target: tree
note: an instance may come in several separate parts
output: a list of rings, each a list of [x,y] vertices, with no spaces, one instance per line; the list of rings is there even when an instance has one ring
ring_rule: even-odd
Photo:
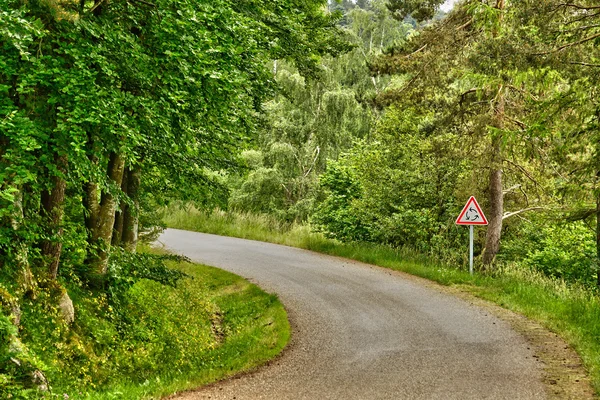
[[[519,6],[500,1],[488,2],[473,1],[461,3],[444,19],[427,27],[404,47],[394,49],[374,65],[376,72],[403,73],[404,82],[398,89],[382,94],[381,99],[384,103],[401,102],[434,108],[445,130],[455,130],[463,134],[462,145],[469,151],[464,155],[476,160],[473,180],[479,180],[483,169],[488,176],[483,193],[487,195],[488,217],[490,224],[487,230],[483,258],[484,265],[490,268],[498,252],[504,220],[524,212],[542,208],[552,201],[547,193],[548,175],[540,181],[530,171],[548,171],[543,166],[543,161],[532,156],[539,150],[531,148],[533,144],[545,145],[524,120],[530,116],[529,109],[532,102],[551,98],[560,92],[559,86],[553,88],[553,84],[560,81],[560,75],[547,70],[536,70],[526,49],[526,40],[522,40],[522,22],[516,17]],[[517,207],[516,211],[505,211],[505,199],[510,199],[510,207]]]
[[[561,188],[563,194],[574,196],[570,201],[582,205],[577,209],[569,210],[569,220],[595,218],[597,283],[600,287],[600,192],[599,188],[600,166],[599,105],[597,99],[599,82],[598,73],[600,53],[598,46],[600,35],[600,16],[597,5],[586,1],[570,2],[551,1],[535,14],[529,11],[535,6],[528,1],[526,4],[532,19],[528,24],[537,28],[537,33],[530,29],[528,37],[531,47],[530,52],[537,62],[545,66],[549,66],[561,72],[566,88],[564,94],[539,112],[540,119],[544,121],[549,130],[554,128],[561,140],[555,153],[564,168],[563,176],[568,176]]]
[[[337,16],[324,12],[325,1],[316,0],[280,3],[261,1],[232,2],[227,0],[191,2],[184,0],[173,2],[82,1],[78,4],[35,1],[2,0],[1,46],[0,153],[2,240],[0,257],[6,265],[20,258],[24,269],[34,266],[39,279],[56,280],[63,253],[84,254],[88,280],[102,285],[113,245],[135,251],[143,204],[157,205],[173,197],[203,196],[211,202],[214,188],[222,188],[214,172],[236,167],[236,150],[256,129],[263,101],[275,92],[267,62],[275,58],[287,59],[308,76],[314,74],[321,55],[338,52],[345,46],[336,24]],[[70,239],[67,244],[65,233],[68,226]]]
[[[261,129],[256,148],[245,153],[250,169],[246,177],[232,179],[233,189],[229,204],[234,208],[248,211],[274,214],[285,220],[306,220],[312,211],[318,188],[318,177],[326,168],[328,161],[337,159],[341,152],[351,147],[354,140],[367,136],[378,113],[373,101],[378,92],[385,88],[390,79],[369,76],[367,64],[374,55],[379,54],[386,48],[403,40],[410,28],[392,18],[383,1],[372,1],[350,6],[344,17],[347,35],[355,46],[347,54],[323,58],[318,79],[304,77],[296,68],[283,61],[276,62],[273,67],[273,75],[282,90],[273,100],[266,103],[266,123]]]
[[[389,0],[388,7],[396,19],[403,20],[409,16],[418,21],[428,20],[433,18],[440,5],[441,5],[446,1],[444,0]]]

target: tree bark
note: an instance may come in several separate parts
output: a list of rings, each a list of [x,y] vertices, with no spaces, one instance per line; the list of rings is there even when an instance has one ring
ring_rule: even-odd
[[[106,274],[108,263],[108,257],[109,257],[116,211],[116,199],[113,193],[109,192],[103,193],[98,216],[97,227],[92,232],[92,243],[95,248],[94,253],[89,261],[93,274],[101,278]],[[119,188],[121,186],[123,177],[125,160],[121,154],[112,153],[110,157],[107,174],[110,182]]]
[[[486,235],[486,243],[483,255],[483,263],[485,268],[487,269],[492,265],[499,250],[502,229],[503,205],[502,180],[502,170],[499,168],[492,168],[490,175],[489,192],[490,213],[489,214],[489,223]]]
[[[15,260],[15,265],[20,272],[19,277],[20,284],[26,293],[33,293],[36,285],[31,271],[29,259],[29,246],[21,241],[16,245]],[[10,217],[10,224],[14,231],[19,230],[24,219],[23,200],[23,192],[21,187],[17,187],[13,204],[14,207]]]
[[[124,216],[126,211],[127,205],[127,201],[121,201],[117,209],[116,210],[115,221],[113,229],[112,246],[120,246],[122,242],[123,233],[124,227]],[[128,169],[125,169],[123,175],[121,187],[122,192],[127,194],[128,179],[129,171]]]
[[[99,189],[97,183],[91,181],[84,184],[84,192],[83,201],[85,209],[85,222],[88,233],[88,243],[92,243],[93,232],[97,231],[100,211]],[[93,155],[94,149],[93,143],[92,145],[90,160],[93,165],[97,165],[98,161],[99,161],[97,156]]]
[[[501,236],[503,220],[503,204],[504,196],[502,184],[502,134],[493,131],[492,135],[490,169],[489,188],[489,223],[486,235],[486,242],[482,260],[484,269],[489,270],[492,266],[500,247]],[[495,120],[494,124],[496,129],[503,129],[504,107],[503,88],[500,87],[497,97],[497,103],[495,109],[494,116]]]
[[[133,204],[134,205],[127,205],[124,213],[123,235],[122,240],[124,248],[128,251],[135,252],[137,247],[139,226],[139,190],[141,179],[141,167],[138,165],[128,171],[128,179],[127,194]]]
[[[66,155],[56,155],[55,159],[55,163],[58,173],[50,178],[52,186],[50,190],[46,190],[42,192],[41,201],[41,213],[46,225],[46,232],[50,238],[43,241],[41,247],[41,255],[48,263],[48,273],[51,279],[56,279],[58,271],[62,249],[62,241],[63,229],[62,225],[64,213],[64,205],[66,186],[66,181],[63,176],[67,172],[68,162]]]
[[[597,270],[597,284],[600,288],[600,189],[597,189],[598,191],[596,195],[596,246],[597,254],[596,258]],[[600,179],[600,170],[598,173]]]

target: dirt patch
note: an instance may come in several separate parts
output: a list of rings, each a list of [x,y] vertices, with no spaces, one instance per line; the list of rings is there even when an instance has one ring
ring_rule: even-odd
[[[223,321],[223,316],[222,311],[218,310],[211,315],[211,330],[215,339],[217,343],[221,343],[225,340],[226,334]]]

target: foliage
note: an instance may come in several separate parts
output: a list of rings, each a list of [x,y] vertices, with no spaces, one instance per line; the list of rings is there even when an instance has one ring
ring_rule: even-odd
[[[156,236],[163,207],[175,200],[192,200],[198,207],[224,206],[242,214],[213,213],[201,222],[225,233],[243,234],[259,223],[254,235],[269,240],[274,228],[280,241],[290,229],[307,245],[329,249],[338,244],[309,233],[305,220],[328,237],[347,242],[370,242],[378,258],[380,243],[394,247],[395,254],[419,252],[460,267],[465,264],[466,231],[452,223],[467,196],[476,195],[492,224],[476,236],[475,253],[489,266],[496,259],[496,277],[513,268],[525,275],[539,273],[577,285],[594,285],[594,271],[600,283],[600,107],[598,99],[600,15],[589,1],[463,0],[444,18],[434,15],[441,0],[350,0],[234,1],[100,1],[0,0],[0,274],[2,306],[0,332],[19,347],[20,368],[8,361],[16,347],[2,348],[0,378],[13,396],[29,396],[26,374],[38,368],[48,372],[52,384],[72,379],[75,385],[105,385],[130,359],[110,359],[127,337],[127,350],[139,351],[136,367],[144,373],[168,373],[156,363],[190,351],[174,341],[164,353],[152,339],[173,334],[176,324],[152,316],[160,306],[144,308],[148,291],[168,291],[197,283],[165,268],[163,259],[134,253],[139,236]],[[65,292],[75,300],[78,318],[72,330],[62,324],[56,305]],[[20,330],[15,333],[5,321],[16,322],[19,307],[23,310]],[[427,269],[414,267],[422,275],[446,279]],[[504,298],[512,298],[517,283],[511,282]],[[459,271],[444,272],[453,279],[464,279]],[[348,244],[350,254],[363,245]]]
[[[577,282],[593,286],[596,279],[596,269],[594,263],[596,253],[593,230],[581,221],[565,223],[540,223],[536,219],[535,223],[531,221],[523,221],[518,229],[518,236],[513,236],[511,231],[507,235],[507,239],[504,245],[503,257],[506,262],[518,262],[524,266],[542,272],[546,275],[572,282]]]
[[[283,59],[306,77],[318,76],[320,58],[347,50],[348,44],[336,23],[340,15],[324,10],[325,0],[293,1],[288,2],[212,0],[102,1],[0,0],[0,282],[10,282],[6,290],[12,302],[1,310],[16,324],[22,308],[21,326],[15,338],[46,362],[51,386],[87,386],[91,389],[110,383],[124,362],[111,359],[111,350],[118,355],[125,324],[122,320],[125,304],[130,304],[132,291],[151,280],[157,289],[175,285],[183,275],[165,267],[164,258],[134,253],[139,239],[157,233],[155,209],[177,198],[192,199],[204,204],[225,204],[224,172],[239,169],[238,150],[254,135],[261,122],[262,104],[273,96],[276,88],[267,63]],[[57,307],[60,299],[74,298],[77,319],[72,330],[63,324]],[[22,380],[16,368],[2,372],[2,379],[10,383]],[[139,340],[128,342],[129,350],[142,352]],[[140,321],[128,320],[133,327]]]
[[[265,241],[275,240],[280,237],[283,241],[290,230],[302,236],[313,237],[309,227],[295,223],[288,223],[273,215],[226,211],[215,209],[208,211],[196,208],[191,204],[180,203],[171,205],[161,210],[165,222],[168,226],[195,231],[204,231],[227,236],[232,236]]]
[[[167,266],[165,262],[170,261],[181,262],[190,260],[180,256],[167,254],[163,255],[157,255],[149,253],[134,253],[128,252],[118,249],[112,253],[109,265],[106,282],[107,292],[112,303],[120,301],[135,284],[142,280],[149,280],[161,285],[176,287],[179,280],[191,277],[180,271],[172,269]]]
[[[390,0],[388,4],[390,11],[392,11],[395,17],[402,20],[409,16],[411,16],[418,21],[428,20],[432,18],[440,5],[446,0]]]
[[[16,328],[5,314],[0,313],[0,394],[3,398],[26,399],[35,392],[34,388],[29,387],[27,380],[29,369],[19,363],[25,362],[18,359],[22,352],[19,348],[19,344],[15,340],[18,332]]]
[[[265,104],[266,115],[254,148],[241,152],[248,165],[249,171],[241,176],[233,176],[228,180],[232,190],[228,206],[236,210],[274,215],[286,221],[306,221],[313,212],[318,192],[318,177],[326,168],[330,160],[336,160],[341,153],[351,147],[355,139],[368,137],[373,121],[379,116],[373,101],[377,94],[387,86],[389,79],[369,76],[367,64],[373,57],[392,45],[402,42],[410,29],[408,25],[394,21],[382,0],[353,5],[349,3],[343,4],[345,33],[354,46],[351,52],[333,57],[324,57],[320,65],[321,71],[317,79],[305,79],[294,66],[284,62],[273,62],[273,76],[281,89],[277,96]]]
[[[93,4],[82,2],[80,8],[43,0],[25,3],[3,0],[2,13],[1,99],[2,149],[0,154],[2,261],[7,263],[27,249],[29,261],[42,263],[48,259],[60,260],[66,220],[81,234],[76,250],[87,252],[86,263],[92,264],[96,254],[104,262],[109,254],[114,213],[145,214],[139,207],[165,203],[173,196],[198,199],[209,203],[223,201],[215,192],[224,192],[216,171],[236,167],[236,149],[256,128],[262,102],[272,95],[274,86],[265,64],[273,58],[287,59],[307,76],[316,73],[316,63],[324,53],[337,53],[346,47],[336,26],[336,15],[324,13],[319,0],[282,5],[269,2],[168,2],[148,4],[121,1]],[[134,194],[127,179],[136,171],[138,181]],[[44,261],[33,258],[41,246]],[[59,246],[47,251],[45,242]],[[68,198],[80,200],[68,205]]]
[[[353,208],[353,202],[361,196],[362,188],[356,176],[356,171],[350,166],[346,166],[343,159],[336,163],[331,163],[328,169],[320,178],[320,185],[324,193],[325,198],[321,203],[312,217],[311,222],[317,231],[323,231],[327,237],[344,241],[368,241],[370,237],[368,229],[362,225]]]
[[[279,353],[289,338],[289,327],[284,309],[277,299],[234,275],[217,269],[191,263],[169,255],[142,252],[133,262],[148,261],[155,264],[136,272],[130,265],[129,271],[134,277],[120,276],[119,302],[112,301],[110,295],[93,293],[84,287],[68,286],[75,305],[76,321],[68,328],[49,298],[56,295],[51,289],[40,290],[37,298],[23,304],[22,342],[14,341],[18,329],[3,313],[0,318],[1,347],[0,374],[3,384],[0,388],[3,398],[78,398],[103,399],[117,396],[127,399],[137,399],[168,394],[220,379],[237,371],[253,368]],[[51,383],[52,392],[39,392],[32,386],[31,371],[41,369]],[[173,286],[142,278],[139,272],[153,274],[155,279],[172,282]],[[8,357],[18,358],[22,365],[19,369]],[[189,278],[172,281],[181,275]]]
[[[390,244],[395,247],[409,247],[459,263],[463,261],[464,233],[454,227],[454,220],[459,211],[457,181],[465,175],[469,162],[459,159],[461,154],[456,136],[451,134],[431,136],[432,120],[418,114],[412,109],[390,108],[379,122],[370,142],[360,142],[336,165],[329,169],[321,177],[324,198],[312,220],[318,228],[329,236],[346,241],[351,240]]]
[[[407,246],[458,264],[465,262],[461,249],[464,245],[464,232],[454,227],[453,220],[469,195],[477,195],[491,223],[484,237],[478,234],[475,251],[488,266],[498,254],[498,262],[519,261],[510,254],[518,241],[531,251],[523,265],[572,281],[592,282],[589,272],[599,264],[591,258],[592,235],[577,235],[586,251],[579,260],[565,254],[561,262],[550,255],[569,245],[556,243],[562,223],[548,216],[560,214],[567,220],[583,219],[589,226],[600,217],[597,213],[597,142],[596,69],[597,49],[591,42],[598,27],[588,23],[597,17],[587,5],[567,5],[549,1],[541,10],[536,2],[490,1],[468,1],[458,4],[446,18],[427,25],[417,34],[389,49],[371,63],[371,73],[386,73],[392,76],[391,84],[376,99],[386,111],[367,138],[348,151],[343,162],[361,188],[361,195],[334,208],[337,193],[331,191],[325,178],[325,196],[314,219],[320,229],[331,235],[343,234],[344,240],[366,240],[398,246]],[[389,7],[403,17],[411,11],[418,18],[422,10],[429,18],[437,2],[389,2]],[[524,212],[546,213],[530,225],[518,222]],[[348,233],[334,222],[351,219],[357,234]],[[535,235],[546,231],[549,241],[542,241]],[[503,234],[510,235],[503,243],[509,247],[498,247]],[[574,271],[565,266],[572,261],[576,261]],[[545,252],[540,245],[553,249]]]

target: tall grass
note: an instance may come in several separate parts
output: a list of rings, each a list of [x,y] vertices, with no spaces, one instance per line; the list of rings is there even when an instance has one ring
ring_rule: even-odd
[[[471,276],[467,271],[448,265],[444,265],[413,251],[393,249],[385,246],[359,243],[343,243],[326,238],[321,234],[312,232],[307,225],[285,224],[267,216],[221,211],[204,212],[189,206],[165,209],[164,221],[169,227],[283,244],[356,260],[404,272],[447,285],[457,286],[475,295],[527,316],[562,336],[580,355],[589,373],[596,392],[600,394],[600,296],[591,289],[575,285],[568,285],[563,281],[549,278],[541,274],[515,265],[504,267],[492,276],[477,274]]]
[[[191,205],[178,204],[164,210],[163,220],[169,227],[235,237],[269,242],[298,247],[305,247],[300,244],[316,240],[320,241],[326,239],[321,235],[312,233],[306,225],[291,224],[279,221],[274,218],[264,215],[259,215],[248,213],[233,213],[216,209],[209,213],[197,209]]]

